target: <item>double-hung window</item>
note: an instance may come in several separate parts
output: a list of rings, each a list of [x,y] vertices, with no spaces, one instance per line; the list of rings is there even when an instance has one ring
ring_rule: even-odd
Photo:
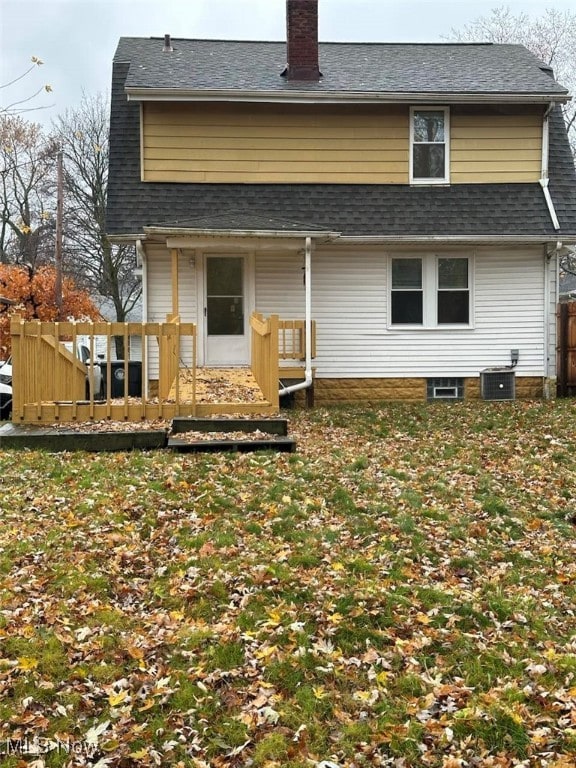
[[[454,258],[438,257],[437,262],[437,325],[452,324],[468,324],[470,320],[470,294],[469,263],[467,258]]]
[[[410,111],[410,181],[415,184],[444,184],[449,182],[449,108],[423,108],[413,107]]]
[[[425,256],[395,256],[391,258],[390,277],[390,325],[429,328],[449,326],[470,326],[472,311],[471,290],[472,258],[464,256],[438,256],[430,254]]]
[[[391,294],[391,324],[410,324],[421,325],[423,321],[423,274],[421,258],[393,258],[391,270],[392,289]]]

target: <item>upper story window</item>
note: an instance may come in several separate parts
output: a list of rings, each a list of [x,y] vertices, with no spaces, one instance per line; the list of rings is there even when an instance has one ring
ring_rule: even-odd
[[[425,328],[433,328],[451,326],[470,326],[472,305],[471,294],[472,257],[459,256],[448,257],[428,255],[422,256],[393,257],[391,261],[390,276],[390,321],[392,326],[419,326]]]
[[[449,108],[425,108],[411,108],[410,119],[410,137],[411,141],[410,156],[410,182],[417,184],[436,184],[449,182]]]

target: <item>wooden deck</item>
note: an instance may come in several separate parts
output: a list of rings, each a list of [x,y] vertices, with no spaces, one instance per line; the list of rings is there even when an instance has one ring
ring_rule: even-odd
[[[197,404],[217,404],[224,403],[247,404],[259,404],[266,405],[267,402],[250,368],[220,368],[198,367],[196,371],[195,399]],[[194,384],[192,371],[188,369],[181,369],[179,375],[179,397],[182,402],[192,401],[194,397]],[[175,399],[176,393],[175,385],[170,393],[170,397]]]
[[[10,318],[13,366],[13,400],[12,421],[16,424],[43,424],[102,421],[138,421],[190,416],[276,414],[279,409],[279,382],[281,365],[284,376],[301,367],[305,345],[304,324],[302,320],[280,320],[276,314],[266,318],[255,312],[250,317],[251,342],[251,367],[219,368],[202,368],[197,366],[197,327],[192,323],[181,323],[178,316],[168,316],[165,323],[48,322],[28,321],[16,316]],[[113,387],[112,366],[105,367],[104,400],[95,392],[92,363],[85,364],[67,350],[65,343],[76,349],[78,339],[83,338],[94,361],[96,337],[103,337],[109,358],[115,337],[124,338],[124,348],[128,350],[131,337],[139,337],[142,353],[141,368],[144,380],[141,386],[137,376],[131,376],[130,361],[124,361],[124,382],[118,391]],[[146,372],[152,368],[156,376],[146,381]],[[114,382],[123,378],[115,374]],[[316,332],[313,324],[312,342]]]

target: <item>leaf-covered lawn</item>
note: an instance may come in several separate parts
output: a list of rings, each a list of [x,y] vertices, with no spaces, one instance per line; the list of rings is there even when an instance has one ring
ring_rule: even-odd
[[[181,455],[166,453],[50,455],[38,452],[0,452],[0,765],[5,766],[160,766],[298,768],[546,766],[568,768],[576,765],[576,402],[388,405],[290,412],[291,432],[298,440],[298,454]]]

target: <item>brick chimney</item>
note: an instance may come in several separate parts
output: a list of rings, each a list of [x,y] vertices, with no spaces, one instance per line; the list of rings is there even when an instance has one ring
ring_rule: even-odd
[[[318,0],[287,0],[287,62],[286,75],[288,80],[305,81],[318,81],[321,76],[319,68],[318,37]]]

